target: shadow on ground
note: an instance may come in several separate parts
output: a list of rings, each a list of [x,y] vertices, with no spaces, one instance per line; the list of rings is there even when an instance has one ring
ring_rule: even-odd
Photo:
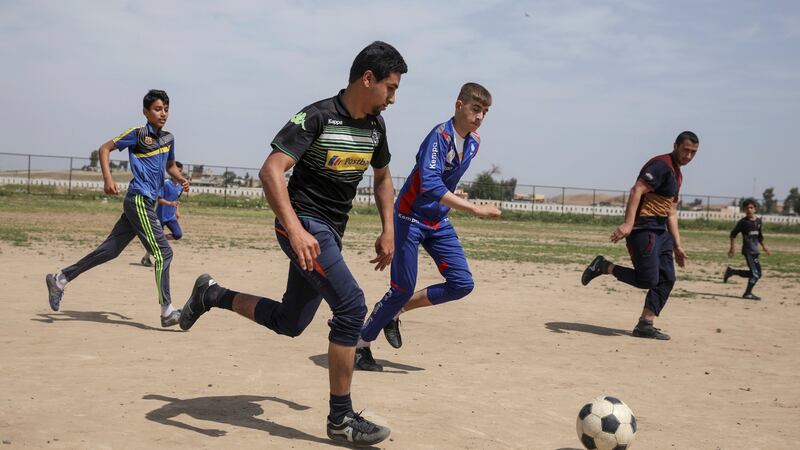
[[[166,402],[167,403],[145,414],[146,419],[162,424],[196,432],[211,437],[218,437],[225,436],[227,431],[216,428],[202,428],[188,424],[175,419],[179,416],[184,414],[194,419],[262,431],[274,436],[294,440],[302,440],[336,446],[349,447],[345,445],[340,445],[326,438],[321,438],[287,426],[282,425],[271,420],[257,417],[264,414],[264,408],[256,402],[269,401],[281,404],[295,411],[302,411],[310,409],[310,407],[276,397],[246,395],[201,397],[189,399],[182,399],[155,394],[147,394],[142,399]],[[326,420],[324,415],[317,418],[322,424]]]
[[[393,362],[381,359],[376,359],[376,362],[384,367],[383,372],[390,373],[406,374],[409,372],[426,370],[424,368]],[[328,362],[328,354],[320,354],[318,355],[310,356],[309,359],[316,365],[326,369],[329,367]]]
[[[604,336],[631,336],[631,332],[628,330],[604,327],[595,325],[578,323],[562,322],[549,322],[545,324],[546,328],[553,332],[558,333],[578,332],[587,333]]]
[[[102,311],[61,311],[52,313],[38,314],[39,318],[33,318],[30,320],[45,323],[50,323],[66,321],[82,321],[116,325],[125,325],[144,330],[153,331],[176,332],[181,332],[177,329],[173,329],[157,328],[141,323],[133,321],[128,317],[114,312]]]

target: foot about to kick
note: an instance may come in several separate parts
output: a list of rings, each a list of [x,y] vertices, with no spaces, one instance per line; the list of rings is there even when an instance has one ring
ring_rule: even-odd
[[[336,424],[328,420],[327,425],[327,435],[331,440],[351,443],[357,447],[374,445],[386,439],[390,435],[391,431],[388,427],[378,425],[364,418],[358,413],[352,412],[345,416],[341,423]]]
[[[153,264],[148,255],[145,255],[141,260],[140,262],[142,266],[148,267],[152,267]]]
[[[369,347],[356,348],[355,359],[355,367],[360,370],[367,371],[383,371],[383,367],[376,362],[372,355],[371,350]]]
[[[604,262],[606,261],[604,257],[599,254],[587,267],[584,271],[582,275],[581,280],[582,285],[586,286],[595,278],[603,274],[601,270]]]
[[[727,283],[729,279],[733,274],[733,270],[730,266],[726,267],[723,277],[723,283]]]
[[[63,296],[64,290],[58,287],[57,282],[57,274],[46,274],[46,283],[48,290],[48,299],[50,306],[53,311],[58,311],[60,307],[60,303]]]
[[[186,330],[190,329],[200,316],[210,309],[205,297],[208,289],[218,283],[208,274],[202,274],[196,280],[191,294],[189,298],[182,309],[179,324],[181,329]]]
[[[634,329],[633,328],[632,334],[634,337],[645,338],[660,340],[670,340],[670,336],[654,326],[652,323],[644,322],[640,321]]]
[[[386,339],[393,348],[398,348],[402,347],[402,339],[400,331],[400,322],[399,317],[389,322],[383,329],[384,334]]]
[[[168,327],[173,326],[179,324],[181,316],[181,309],[176,309],[171,312],[168,316],[161,316],[161,327]]]
[[[747,294],[743,294],[742,298],[750,300],[760,301],[761,299],[761,297],[751,293]]]

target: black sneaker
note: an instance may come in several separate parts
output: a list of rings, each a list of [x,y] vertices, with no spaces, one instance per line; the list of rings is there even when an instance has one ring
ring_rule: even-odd
[[[761,297],[758,296],[751,293],[747,294],[743,294],[742,298],[750,300],[759,301],[761,300]]]
[[[375,424],[364,418],[358,413],[352,412],[345,416],[341,423],[337,424],[327,421],[327,435],[331,440],[351,443],[356,447],[374,445],[384,440],[389,436],[391,432],[389,428]]]
[[[633,330],[632,333],[633,337],[646,338],[660,340],[670,340],[670,336],[667,334],[662,332],[660,328],[656,328],[652,323],[643,322],[641,320]]]
[[[383,367],[376,362],[373,357],[371,351],[370,347],[364,347],[360,348],[356,348],[355,359],[355,367],[360,370],[367,371],[383,371]]]
[[[723,283],[727,283],[729,279],[733,274],[733,270],[732,268],[728,266],[725,271],[724,275],[723,276]]]
[[[590,281],[599,276],[604,274],[602,273],[601,268],[606,260],[602,255],[598,255],[587,267],[584,271],[581,278],[581,282],[584,286],[588,285]]]
[[[181,309],[175,309],[167,316],[161,316],[161,327],[168,327],[173,326],[179,324],[181,316]]]
[[[50,306],[53,311],[58,311],[60,307],[60,302],[62,299],[64,292],[64,290],[58,287],[57,283],[56,274],[46,274],[46,283],[48,290],[48,299]]]
[[[182,309],[179,322],[180,327],[183,331],[190,329],[200,316],[210,309],[210,305],[207,304],[205,297],[208,288],[217,284],[215,280],[208,274],[202,274],[197,278],[190,296]]]
[[[402,345],[402,339],[399,328],[400,324],[400,320],[399,319],[394,319],[387,324],[383,329],[384,334],[386,339],[390,344],[394,348],[400,348]]]
[[[141,265],[147,267],[151,267],[154,265],[153,264],[149,257],[149,254],[146,254],[140,261]]]

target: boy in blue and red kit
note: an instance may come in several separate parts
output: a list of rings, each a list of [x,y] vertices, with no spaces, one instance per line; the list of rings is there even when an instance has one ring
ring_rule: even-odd
[[[183,187],[180,180],[175,175],[171,175],[170,178],[165,180],[157,201],[156,214],[164,230],[167,240],[179,240],[184,236],[178,220],[180,217],[180,203],[179,199],[183,192]],[[150,259],[151,254],[147,252],[141,261],[142,265],[148,267],[152,266]],[[176,161],[175,165],[182,175],[183,166],[181,162]],[[170,233],[166,233],[166,229],[170,229]]]
[[[455,105],[455,113],[452,119],[433,128],[421,145],[416,158],[416,165],[395,201],[394,228],[395,253],[392,260],[390,289],[376,305],[362,329],[356,352],[355,364],[360,370],[381,371],[382,367],[375,362],[369,346],[383,328],[389,344],[398,349],[402,344],[399,315],[412,309],[440,304],[462,298],[472,291],[474,284],[460,241],[448,217],[451,208],[472,213],[480,217],[499,217],[502,211],[492,205],[478,205],[456,196],[453,192],[479,150],[480,138],[477,132],[491,104],[491,95],[482,85],[467,82],[461,89]],[[418,251],[420,243],[434,260],[446,282],[414,292],[417,276]]]
[[[633,264],[633,268],[624,267],[613,263],[598,255],[583,272],[581,281],[584,286],[599,275],[612,275],[622,282],[638,288],[648,290],[641,316],[632,333],[634,337],[669,340],[670,336],[654,326],[653,321],[664,308],[676,280],[674,265],[675,260],[680,267],[684,267],[686,256],[682,246],[678,225],[677,206],[682,179],[681,167],[691,162],[698,150],[699,140],[695,133],[684,130],[675,140],[672,153],[652,157],[640,171],[635,184],[632,189],[626,206],[625,221],[610,236],[611,242],[616,243],[624,238]]]
[[[722,280],[726,283],[731,276],[736,275],[741,277],[748,278],[748,284],[745,292],[743,298],[751,300],[761,300],[761,298],[752,293],[753,288],[762,275],[761,266],[759,260],[760,253],[759,248],[759,244],[767,255],[771,254],[764,241],[762,230],[762,220],[756,216],[756,203],[753,199],[748,199],[743,202],[743,209],[746,215],[738,221],[736,225],[730,234],[730,247],[728,253],[728,258],[733,257],[735,251],[734,247],[736,238],[739,233],[743,235],[742,253],[747,263],[749,270],[741,270],[727,267]]]

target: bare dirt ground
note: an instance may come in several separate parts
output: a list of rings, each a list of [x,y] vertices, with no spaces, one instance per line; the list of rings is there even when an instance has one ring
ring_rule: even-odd
[[[671,299],[658,324],[674,337],[669,343],[635,339],[628,334],[640,312],[644,293],[605,277],[584,288],[579,284],[581,265],[471,261],[477,287],[468,299],[403,315],[404,347],[395,351],[380,337],[373,347],[377,359],[387,367],[384,373],[355,372],[353,391],[354,406],[367,416],[390,426],[394,432],[380,448],[475,448],[578,449],[574,420],[580,407],[596,395],[615,394],[631,406],[640,424],[634,449],[791,449],[800,441],[800,357],[797,350],[800,303],[798,284],[767,276],[756,288],[763,302],[741,300],[744,278],[723,285],[720,281],[678,281],[680,295]],[[160,329],[152,270],[138,265],[142,247],[134,242],[119,258],[82,275],[68,286],[60,312],[52,313],[46,301],[45,274],[72,263],[99,243],[117,215],[30,216],[31,226],[54,225],[54,237],[22,248],[0,241],[1,286],[0,347],[0,448],[319,448],[330,444],[325,435],[328,395],[325,351],[329,310],[324,304],[303,336],[292,339],[278,335],[228,311],[211,310],[190,332]],[[187,240],[176,243],[171,275],[174,304],[182,306],[198,273],[209,272],[225,287],[278,298],[285,287],[287,260],[274,244],[271,224],[241,224],[224,232],[264,236],[247,246],[226,246],[215,219],[188,217],[184,222]],[[385,292],[389,273],[376,273],[368,263],[371,253],[351,248],[344,255],[372,306]],[[439,281],[437,270],[423,258],[419,286]],[[80,241],[65,231],[83,228]],[[702,268],[691,266],[684,273],[692,274]]]

